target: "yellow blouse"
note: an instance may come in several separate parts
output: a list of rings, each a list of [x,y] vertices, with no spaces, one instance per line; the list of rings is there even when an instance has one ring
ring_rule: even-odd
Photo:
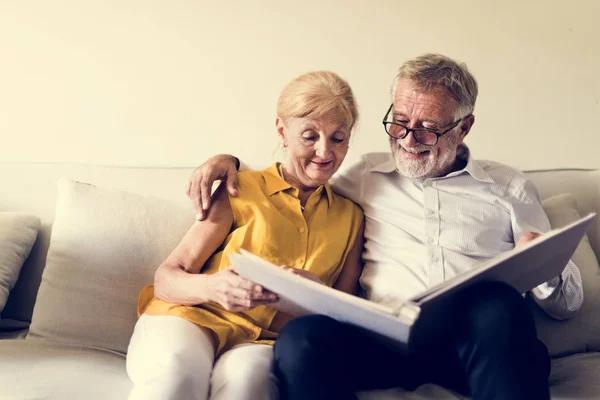
[[[200,273],[213,274],[230,266],[229,254],[242,248],[260,256],[277,265],[286,265],[307,270],[315,274],[328,286],[333,286],[353,245],[363,218],[362,210],[349,200],[334,193],[328,184],[321,186],[310,196],[303,211],[298,197],[299,191],[280,177],[277,163],[262,171],[240,172],[238,196],[229,198],[234,219],[230,233],[221,246],[206,263]],[[260,306],[245,312],[231,312],[214,303],[207,303],[196,306],[185,306],[168,303],[153,297],[153,286],[147,286],[139,295],[138,314],[146,313],[152,315],[176,315],[212,331],[218,355],[241,343],[260,343],[273,344],[279,330],[291,317],[268,306]]]

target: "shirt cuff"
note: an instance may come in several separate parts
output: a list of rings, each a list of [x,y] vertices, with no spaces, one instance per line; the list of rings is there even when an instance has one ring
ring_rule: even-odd
[[[568,277],[571,273],[570,265],[571,263],[570,261],[560,275],[555,277],[548,281],[539,285],[532,290],[533,293],[538,299],[543,300],[549,297],[559,288],[561,288],[564,282]]]

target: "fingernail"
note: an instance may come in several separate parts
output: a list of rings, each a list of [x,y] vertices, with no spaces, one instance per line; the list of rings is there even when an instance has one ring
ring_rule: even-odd
[[[202,215],[201,213],[197,213],[196,216],[196,220],[199,221],[201,220]]]
[[[207,204],[203,204],[202,208],[204,209],[202,210],[207,210],[208,209],[208,205]]]

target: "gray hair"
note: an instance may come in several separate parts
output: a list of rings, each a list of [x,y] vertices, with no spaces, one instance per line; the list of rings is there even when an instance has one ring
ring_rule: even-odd
[[[407,79],[414,83],[422,90],[428,91],[438,87],[442,88],[458,102],[459,106],[456,112],[456,118],[460,118],[473,113],[478,93],[478,85],[475,78],[469,71],[465,63],[460,63],[444,55],[428,53],[407,61],[399,68],[398,73],[394,79],[391,89],[392,101],[399,80],[403,79]]]

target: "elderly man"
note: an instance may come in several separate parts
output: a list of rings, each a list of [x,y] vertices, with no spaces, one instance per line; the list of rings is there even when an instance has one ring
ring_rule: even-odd
[[[475,122],[473,112],[478,92],[477,83],[465,65],[441,55],[427,54],[408,61],[401,67],[392,87],[393,103],[386,113],[383,123],[390,142],[391,154],[366,154],[361,161],[335,180],[334,189],[364,207],[366,221],[364,263],[361,283],[367,298],[376,302],[389,303],[410,297],[471,268],[550,229],[534,186],[519,171],[499,163],[475,160],[463,142]],[[488,283],[471,287],[458,296],[451,311],[452,325],[433,341],[407,354],[398,351],[359,328],[322,316],[309,316],[295,319],[283,328],[275,346],[275,367],[283,397],[290,399],[356,399],[356,391],[401,387],[411,390],[425,383],[436,383],[477,399],[549,399],[548,380],[550,365],[547,350],[537,337],[534,323],[522,295],[504,284]],[[548,314],[557,319],[568,318],[579,309],[583,301],[581,277],[576,265],[569,261],[561,275],[533,289],[529,296]],[[235,194],[235,166],[231,156],[216,156],[193,173],[188,193],[205,209],[209,204],[209,184],[217,178],[226,179],[229,191]]]

